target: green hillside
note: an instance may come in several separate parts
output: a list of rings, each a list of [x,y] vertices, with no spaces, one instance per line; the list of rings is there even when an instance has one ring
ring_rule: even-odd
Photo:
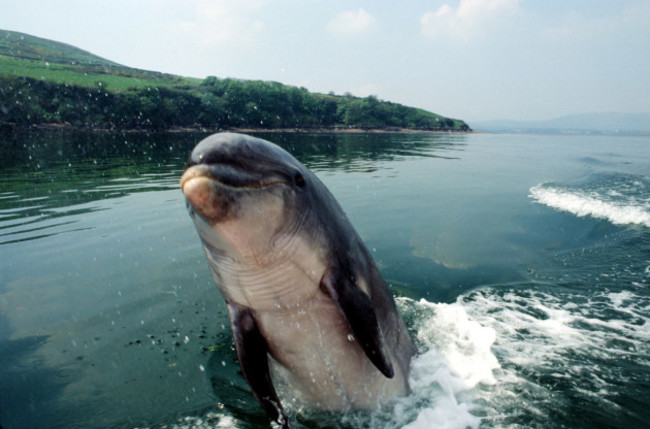
[[[224,128],[325,128],[412,129],[429,130],[468,131],[469,127],[462,121],[443,117],[430,112],[380,100],[373,96],[364,98],[311,93],[306,90],[274,82],[221,79],[211,76],[202,80],[126,67],[94,55],[73,46],[16,32],[0,30],[0,123],[19,126],[50,124],[68,124],[72,126],[117,129],[168,129],[180,127]]]
[[[192,79],[161,73],[136,69],[124,66],[102,58],[70,45],[36,37],[22,33],[0,30],[0,75],[5,76],[27,77],[65,84],[70,84],[93,87],[100,81],[106,83],[114,90],[151,86],[164,85],[168,86],[183,84],[199,83],[200,79]]]
[[[3,30],[0,33],[0,54],[12,57],[66,64],[78,64],[93,65],[111,67],[121,67],[120,65],[104,59],[85,51],[70,45],[36,37],[27,34]]]

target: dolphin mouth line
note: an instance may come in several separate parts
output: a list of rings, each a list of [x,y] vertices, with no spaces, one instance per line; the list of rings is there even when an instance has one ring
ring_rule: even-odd
[[[205,179],[223,188],[235,190],[257,190],[266,188],[280,184],[286,184],[285,181],[279,178],[274,178],[266,180],[258,180],[253,177],[246,178],[236,177],[237,175],[246,176],[247,174],[243,173],[239,170],[229,166],[227,166],[229,174],[221,177],[215,173],[215,167],[204,164],[189,167],[180,178],[180,185],[182,190],[188,182],[194,179]]]

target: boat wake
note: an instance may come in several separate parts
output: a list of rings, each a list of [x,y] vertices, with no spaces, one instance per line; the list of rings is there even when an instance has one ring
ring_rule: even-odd
[[[594,175],[586,182],[573,186],[549,183],[538,185],[530,189],[530,197],[537,202],[558,210],[574,214],[579,217],[589,217],[606,220],[617,225],[641,225],[650,228],[650,181],[647,177],[616,174]]]

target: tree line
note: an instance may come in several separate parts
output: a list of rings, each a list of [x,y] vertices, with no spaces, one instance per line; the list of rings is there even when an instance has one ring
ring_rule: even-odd
[[[373,129],[380,128],[404,128],[430,130],[470,131],[463,121],[447,118],[419,109],[380,100],[376,96],[360,97],[311,93],[305,89],[284,85],[276,82],[221,79],[212,76],[205,78],[199,85],[156,86],[155,82],[150,86],[118,91],[113,91],[104,83],[98,80],[93,87],[64,84],[24,77],[0,76],[0,123],[27,126],[37,124],[69,124],[76,127],[95,127],[113,129],[133,129],[162,130],[187,127],[217,129],[240,128],[270,129],[279,128],[321,128],[348,127]]]

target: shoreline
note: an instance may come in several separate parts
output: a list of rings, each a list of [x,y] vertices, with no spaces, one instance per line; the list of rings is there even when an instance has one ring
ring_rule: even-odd
[[[9,123],[0,123],[0,131],[38,131],[67,132],[65,131],[120,133],[140,133],[144,132],[155,133],[159,132],[184,133],[209,133],[226,132],[249,133],[421,133],[440,134],[463,133],[476,133],[472,130],[403,128],[395,127],[368,128],[362,127],[312,127],[272,128],[256,128],[242,127],[222,128],[197,126],[189,127],[173,127],[165,129],[127,128],[107,127],[88,125],[78,126],[67,123],[62,124],[56,123],[35,124],[25,125]]]
[[[266,132],[289,133],[293,132],[298,133],[433,133],[437,134],[458,133],[473,133],[473,130],[430,130],[426,129],[398,128],[393,127],[387,128],[362,128],[354,127],[350,128],[346,127],[336,127],[332,128],[289,128],[267,129],[242,128],[222,129],[217,131],[223,131],[247,133],[259,133]]]

